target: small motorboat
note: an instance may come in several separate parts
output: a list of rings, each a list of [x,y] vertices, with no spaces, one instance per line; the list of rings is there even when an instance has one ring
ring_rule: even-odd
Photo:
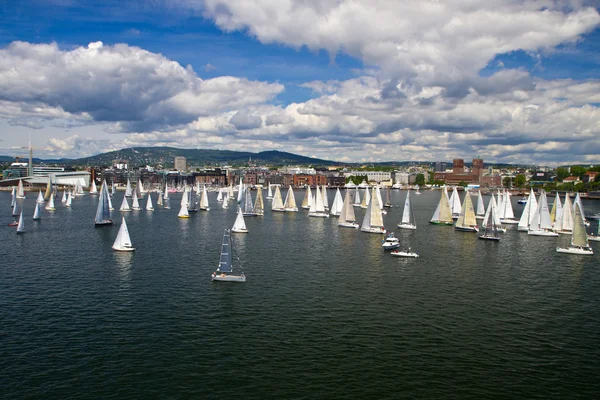
[[[518,204],[526,204],[528,199],[526,198],[528,197],[522,197],[522,198],[518,200]]]
[[[406,250],[396,250],[389,253],[393,256],[402,257],[414,258],[418,258],[420,253],[411,251],[411,247]]]
[[[384,250],[391,250],[396,249],[400,247],[400,243],[398,237],[397,239],[392,231],[383,241],[382,239],[382,246]]]

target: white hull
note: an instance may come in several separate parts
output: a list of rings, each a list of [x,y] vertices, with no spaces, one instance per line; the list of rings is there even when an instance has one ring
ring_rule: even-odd
[[[386,231],[383,227],[377,228],[379,227],[372,227],[370,228],[361,228],[361,231],[364,232],[368,233],[385,234],[386,232]]]
[[[550,231],[542,230],[534,230],[536,231],[529,230],[528,233],[528,235],[538,236],[553,237],[557,237],[559,236],[558,233]]]
[[[524,232],[528,232],[529,230],[529,228],[527,227],[523,227],[519,226],[518,229],[518,231]]]
[[[588,240],[591,241],[595,241],[600,242],[600,236],[588,236]]]
[[[393,256],[399,257],[418,258],[419,256],[419,254],[414,252],[406,251],[396,251],[389,253]]]
[[[133,247],[119,247],[113,246],[112,249],[116,251],[126,252],[130,252],[135,251],[135,248]]]
[[[248,233],[248,230],[246,229],[233,229],[232,227],[231,232],[236,233]]]
[[[500,222],[503,224],[518,224],[519,222],[519,220],[513,219],[500,219]]]
[[[476,219],[481,220],[485,219],[484,218],[484,216],[480,215],[476,215]]]
[[[590,247],[585,248],[581,247],[575,247],[571,246],[567,248],[561,248],[557,247],[556,250],[559,253],[571,254],[580,255],[593,255],[593,251]]]
[[[287,210],[283,209],[272,209],[273,212],[284,212]]]
[[[284,211],[287,212],[298,212],[298,208],[297,207],[293,207],[291,208],[285,208]]]
[[[325,213],[317,212],[312,212],[314,213],[309,213],[308,216],[311,217],[325,218],[329,218],[329,214]]]
[[[391,250],[396,249],[400,247],[400,243],[383,243],[382,246],[384,250]]]
[[[572,235],[572,231],[570,230],[562,230],[558,232],[559,234]]]
[[[477,227],[459,226],[455,226],[455,230],[457,231],[468,232],[479,232],[479,228]]]
[[[219,274],[213,273],[211,277],[213,281],[225,281],[240,282],[244,282],[247,280],[246,279],[245,275],[233,275]]]
[[[357,223],[353,222],[341,222],[343,223],[338,223],[338,226],[342,227],[351,228],[359,228],[359,225]]]
[[[414,225],[408,224],[397,224],[397,227],[400,229],[404,229],[415,230],[418,228]]]

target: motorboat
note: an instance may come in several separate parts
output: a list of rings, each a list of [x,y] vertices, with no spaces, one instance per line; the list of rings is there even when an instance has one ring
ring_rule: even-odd
[[[396,237],[395,236],[393,232],[391,232],[386,238],[382,240],[382,246],[384,250],[391,250],[396,249],[400,247],[400,243],[398,238]]]
[[[413,258],[417,258],[419,257],[419,253],[418,252],[414,252],[409,248],[406,250],[395,250],[390,253],[392,256],[401,257]]]

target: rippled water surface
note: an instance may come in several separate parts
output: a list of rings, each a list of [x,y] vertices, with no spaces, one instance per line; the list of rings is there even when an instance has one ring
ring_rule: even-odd
[[[87,195],[74,201],[70,210],[58,201],[56,213],[43,212],[42,221],[32,221],[35,194],[24,200],[27,233],[18,236],[10,223],[10,194],[0,192],[0,397],[13,398],[275,398],[332,399],[355,398],[557,399],[596,398],[600,389],[600,245],[592,243],[596,254],[591,257],[555,254],[555,246],[568,244],[570,237],[550,238],[530,237],[511,226],[499,244],[478,240],[475,234],[456,232],[452,228],[428,225],[441,192],[426,192],[413,198],[418,230],[397,232],[403,246],[419,250],[421,259],[394,259],[380,248],[381,236],[336,227],[337,219],[308,218],[307,212],[274,214],[267,210],[264,217],[245,219],[250,233],[233,237],[247,276],[246,284],[210,282],[210,275],[218,263],[223,228],[233,225],[236,209],[221,210],[211,193],[211,210],[182,221],[176,217],[181,194],[174,194],[172,210],[140,211],[125,214],[136,253],[124,254],[111,251],[119,226],[94,228],[95,197]],[[399,222],[406,192],[393,191],[394,206],[383,219],[390,230]],[[600,211],[600,203],[585,202],[586,213]],[[119,206],[123,192],[116,194],[113,203]],[[517,217],[523,208],[513,199]],[[295,193],[299,204],[303,193]],[[362,220],[363,210],[355,209]]]

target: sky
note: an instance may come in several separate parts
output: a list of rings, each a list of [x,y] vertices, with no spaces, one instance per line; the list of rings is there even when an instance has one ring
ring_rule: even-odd
[[[429,161],[482,158],[487,162],[551,165],[600,163],[600,1],[577,0],[171,0],[7,0],[0,3],[0,155],[26,155],[30,139],[37,158],[76,158],[127,147],[154,146],[251,151],[277,150],[342,162]]]

